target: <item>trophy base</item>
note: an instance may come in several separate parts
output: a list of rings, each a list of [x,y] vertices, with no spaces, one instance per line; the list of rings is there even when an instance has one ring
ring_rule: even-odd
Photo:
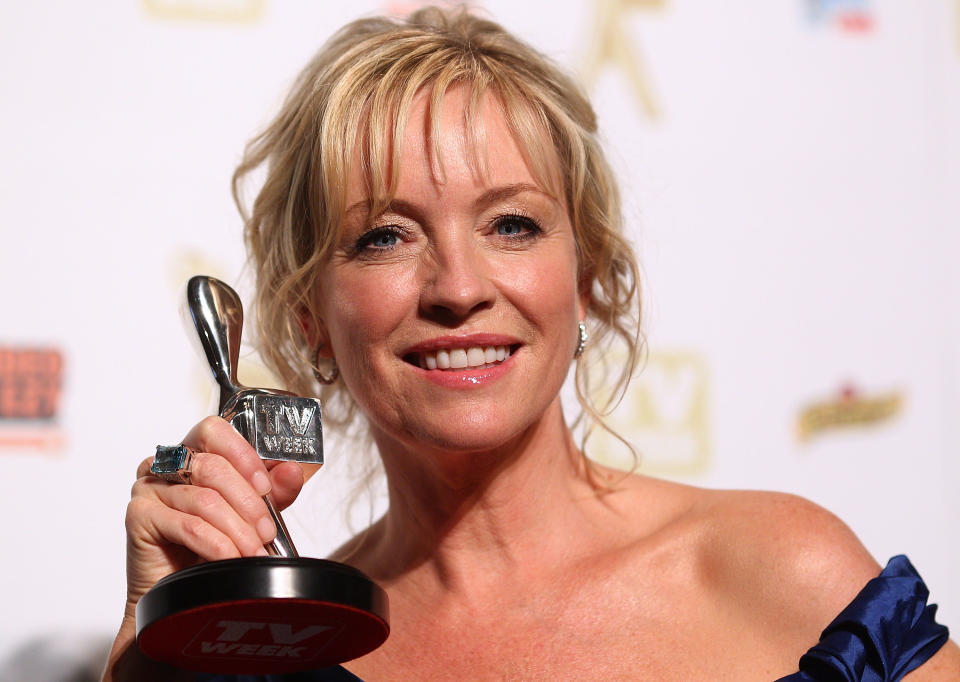
[[[191,671],[233,674],[284,673],[323,668],[357,658],[377,648],[389,635],[387,596],[384,590],[357,569],[332,561],[306,558],[260,557],[225,560],[201,564],[164,577],[140,599],[136,609],[137,643],[148,657]]]

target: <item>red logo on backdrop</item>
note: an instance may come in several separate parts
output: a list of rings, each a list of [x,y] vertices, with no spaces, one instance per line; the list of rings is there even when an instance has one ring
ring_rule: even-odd
[[[59,447],[64,443],[57,421],[62,388],[63,356],[59,350],[50,348],[0,347],[0,447],[38,449],[50,449]]]
[[[287,661],[296,660],[308,661],[318,656],[341,631],[343,626],[319,625],[314,622],[270,622],[231,620],[223,620],[216,618],[208,623],[183,651],[184,656],[195,658],[217,659],[228,658],[232,660],[245,659],[255,662],[283,660]]]

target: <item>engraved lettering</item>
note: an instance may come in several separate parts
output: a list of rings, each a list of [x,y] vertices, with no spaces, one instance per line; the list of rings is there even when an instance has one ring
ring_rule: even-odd
[[[283,408],[285,412],[287,420],[293,432],[298,436],[304,436],[316,410],[316,406],[304,407],[301,413],[295,405],[290,405]]]
[[[267,433],[274,435],[280,433],[280,416],[283,408],[278,405],[269,403],[260,406],[260,412],[266,416],[265,423]]]
[[[279,644],[296,644],[325,631],[332,629],[332,626],[324,626],[314,625],[308,626],[294,633],[291,624],[269,624],[271,636],[273,641]]]
[[[258,630],[263,628],[266,623],[235,621],[218,621],[217,626],[225,629],[217,640],[223,642],[227,641],[234,642],[241,640],[246,635],[249,630]]]
[[[283,656],[287,656],[295,658],[299,658],[302,651],[304,651],[306,647],[298,647],[284,646],[276,654],[278,657]]]
[[[275,435],[263,435],[263,441],[264,445],[268,451],[272,452],[276,452],[280,447],[280,438]]]
[[[215,653],[216,654],[228,654],[235,649],[240,646],[238,643],[231,644],[227,644],[220,642],[201,642],[201,652],[205,654]]]

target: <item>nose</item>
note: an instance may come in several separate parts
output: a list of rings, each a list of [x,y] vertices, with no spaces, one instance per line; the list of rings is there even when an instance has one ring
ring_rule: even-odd
[[[480,245],[473,243],[471,237],[464,237],[463,234],[434,244],[431,257],[424,265],[424,282],[420,299],[421,312],[426,316],[447,325],[459,323],[474,313],[492,306],[496,296],[496,289],[492,276],[492,265],[485,256]]]

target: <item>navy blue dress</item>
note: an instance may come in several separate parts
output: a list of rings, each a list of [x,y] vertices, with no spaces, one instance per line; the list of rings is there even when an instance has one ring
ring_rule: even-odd
[[[903,555],[892,558],[878,577],[870,580],[857,596],[823,632],[820,641],[800,659],[798,672],[782,678],[776,682],[895,682],[933,656],[948,639],[948,628],[935,622],[936,605],[927,605],[928,589],[907,558]],[[320,670],[282,675],[220,675],[199,677],[205,682],[361,682],[360,678],[340,666]]]
[[[800,659],[799,672],[782,678],[777,682],[892,682],[898,680],[933,656],[949,638],[948,629],[933,620],[938,606],[926,603],[930,592],[906,556],[893,557],[878,577],[870,580],[857,596],[823,632],[820,641]]]

